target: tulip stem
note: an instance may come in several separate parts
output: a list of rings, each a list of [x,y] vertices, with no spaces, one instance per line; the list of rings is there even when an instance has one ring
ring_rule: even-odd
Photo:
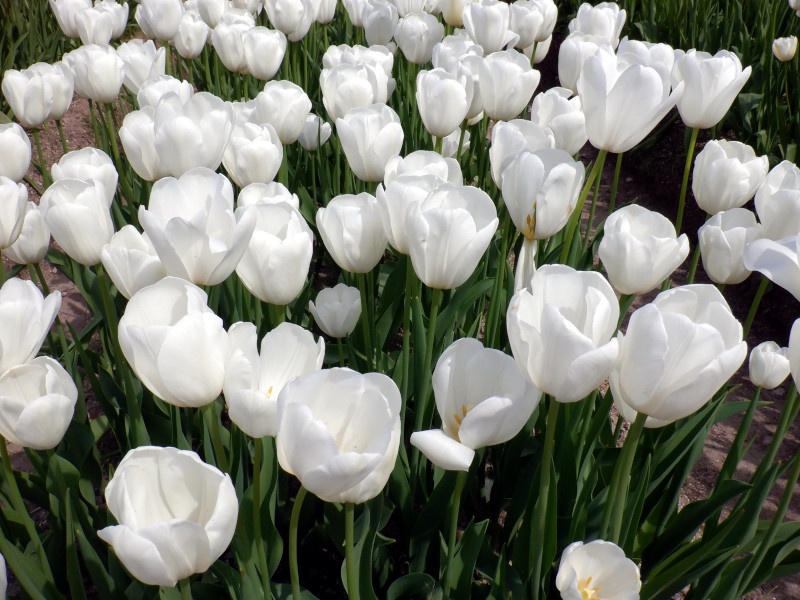
[[[600,150],[592,169],[585,183],[572,214],[568,223],[561,254],[559,260],[560,263],[565,264],[568,259],[572,240],[576,229],[580,221],[584,205],[596,177],[600,177],[607,152],[606,150]]]
[[[183,579],[179,582],[179,587],[181,594],[181,600],[192,600],[191,583],[188,576],[187,578]]]
[[[617,195],[618,185],[624,153],[619,153],[617,157],[612,185],[611,196],[609,203],[608,214],[614,212],[616,199]]]
[[[44,192],[44,190],[34,181],[27,175],[24,176],[24,181],[36,191],[39,196],[41,196]]]
[[[643,413],[638,413],[629,429],[619,458],[614,472],[606,501],[600,533],[600,538],[619,545],[622,524],[625,517],[624,512],[631,475],[631,471],[639,440],[648,416]]]
[[[293,599],[301,599],[300,590],[297,555],[297,533],[299,518],[303,501],[308,491],[301,485],[296,495],[290,518],[289,535],[289,561],[292,596]]]
[[[798,398],[797,389],[793,381],[792,381],[778,425],[776,427],[775,432],[765,455],[760,464],[771,466],[777,454],[778,449],[784,438],[788,430],[789,426],[793,423],[800,405],[797,401]]]
[[[438,137],[434,136],[434,151],[440,155],[442,154],[443,142],[444,137]]]
[[[354,503],[350,502],[345,502],[345,536],[346,540],[345,551],[345,559],[348,597],[351,600],[359,600],[360,596],[360,592],[358,582],[358,571],[356,563],[354,548]]]
[[[263,460],[263,444],[261,438],[254,438],[254,462],[253,485],[253,523],[256,539],[256,544],[259,563],[259,568],[261,572],[261,581],[263,594],[266,599],[271,600],[272,596],[270,591],[269,574],[261,525],[261,468]]]
[[[589,213],[587,221],[587,226],[584,234],[582,247],[584,250],[588,247],[590,234],[592,230],[597,203],[599,196],[599,189],[602,177],[596,177],[595,179]],[[621,153],[618,157],[618,164],[620,164],[619,157]]]
[[[746,340],[761,301],[770,282],[768,278],[762,275],[762,279],[754,297],[743,328],[743,339]]]
[[[440,289],[433,289],[429,321],[428,326],[424,359],[424,367],[420,393],[415,408],[415,427],[414,431],[422,431],[424,428],[424,416],[427,411],[428,398],[432,384],[432,378],[431,367],[433,355],[433,350],[436,327],[439,309],[443,298],[443,291]]]
[[[57,130],[58,130],[64,154],[69,152],[67,143],[61,120],[56,120]]]
[[[543,567],[542,562],[545,543],[545,535],[550,487],[551,464],[553,459],[555,442],[555,431],[559,414],[559,403],[556,399],[550,397],[545,432],[545,438],[542,458],[540,466],[540,481],[538,497],[535,507],[534,525],[530,540],[533,575],[530,583],[534,600],[538,600],[541,589],[541,581],[543,574]]]
[[[715,492],[723,481],[732,478],[738,465],[738,461],[735,457],[741,457],[744,446],[745,439],[748,433],[753,420],[762,388],[761,386],[757,386],[746,412],[736,434],[735,438],[719,473],[714,488]]]
[[[44,187],[47,188],[53,183],[49,172],[46,167],[42,150],[38,128],[34,128],[32,131],[37,152],[38,158],[38,169],[42,175]]]
[[[680,235],[686,195],[688,186],[688,182],[699,130],[698,128],[691,128],[691,135],[689,147],[687,154],[682,182],[677,216],[675,226],[676,234]]]
[[[358,273],[357,276],[358,287],[361,295],[362,311],[361,327],[364,340],[364,352],[367,362],[367,368],[371,370],[375,368],[375,350],[373,346],[372,331],[373,310],[368,292],[367,277],[365,273]]]
[[[97,147],[102,147],[102,143],[100,134],[97,123],[97,119],[95,113],[94,106],[94,102],[91,100],[87,100],[89,106],[91,119],[92,123],[92,127]]]
[[[224,446],[220,432],[220,423],[215,411],[215,407],[216,401],[212,401],[201,408],[212,443],[216,465],[220,470],[226,473],[230,473]]]
[[[455,583],[454,578],[455,574],[454,563],[455,548],[458,526],[458,520],[461,496],[467,479],[468,471],[458,471],[452,498],[450,526],[448,541],[448,547],[447,564],[445,578],[445,584],[443,589],[442,600],[448,600],[452,589]]]
[[[343,368],[346,366],[345,363],[342,338],[337,338],[337,344],[339,359],[339,366]]]
[[[411,325],[411,308],[413,296],[413,292],[416,282],[415,277],[415,273],[410,256],[406,255],[406,282],[403,312],[403,322],[402,351],[403,371],[401,389],[401,396],[403,405],[401,414],[406,415],[406,406],[408,394],[410,371],[410,353],[411,333],[410,329]]]

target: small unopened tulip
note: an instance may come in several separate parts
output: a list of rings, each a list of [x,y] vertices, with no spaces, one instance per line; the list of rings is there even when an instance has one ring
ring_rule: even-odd
[[[247,74],[247,65],[244,50],[244,33],[251,28],[250,24],[239,22],[228,23],[222,22],[212,32],[211,42],[220,60],[226,69],[235,73]]]
[[[282,80],[278,81],[274,80],[268,82],[255,99],[256,109],[255,117],[258,123],[268,123],[274,127],[282,144],[287,145],[296,141],[301,133],[307,117],[311,110],[311,101],[303,89],[291,82]]]
[[[782,62],[787,62],[792,60],[796,52],[798,41],[797,36],[786,37],[778,38],[773,41],[772,48],[773,53],[778,60]]]
[[[510,45],[513,40],[516,44],[516,35],[509,29],[510,21],[510,10],[508,4],[495,0],[481,0],[470,2],[465,5],[463,11],[463,21],[464,27],[472,40],[482,48],[487,56]]]
[[[457,129],[465,117],[472,100],[473,87],[472,80],[467,78],[458,78],[443,69],[435,69],[431,71],[422,70],[418,73],[416,81],[416,97],[417,105],[423,124],[429,133],[438,138],[445,137]]]
[[[621,31],[624,26],[627,14],[625,10],[620,10],[619,5],[614,2],[603,2],[593,6],[584,2],[579,8],[575,18],[568,24],[569,33],[580,32],[599,37],[605,40],[614,48],[618,46]]]
[[[185,59],[192,59],[196,58],[200,55],[206,44],[211,30],[207,24],[199,14],[186,10],[182,16],[179,30],[172,41],[181,57]]]
[[[765,341],[751,350],[749,360],[749,377],[752,383],[765,389],[773,389],[779,386],[790,375],[789,347],[781,347],[773,341]]]
[[[374,104],[368,107],[354,109],[336,121],[336,129],[351,169],[359,179],[369,182],[377,182],[383,179],[386,164],[390,157],[400,153],[404,137],[402,126],[396,112],[385,104]]]
[[[334,338],[343,338],[350,334],[355,328],[362,311],[360,294],[359,289],[340,283],[332,288],[325,288],[319,291],[316,298],[316,303],[310,300],[308,307],[318,327],[325,333]]]
[[[328,113],[329,118],[334,122],[352,109],[365,107],[377,103],[385,103],[388,98],[388,78],[380,66],[370,63],[340,64],[330,68],[323,68],[320,77],[320,86],[322,93],[323,103]]]
[[[709,214],[713,214],[742,206],[750,200],[766,177],[769,167],[769,162],[766,156],[757,157],[752,147],[739,142],[723,140],[710,140],[696,157],[693,172],[692,191],[699,207]]]
[[[532,69],[529,61],[524,55],[514,50],[508,50],[493,53],[485,58],[480,66],[479,83],[481,99],[485,113],[492,119],[507,121],[514,119],[527,107],[541,78],[540,72]]]
[[[123,296],[129,299],[139,290],[155,283],[167,275],[164,267],[147,235],[139,233],[133,225],[126,225],[112,237],[110,241],[102,248],[102,262],[112,281]]]
[[[424,12],[416,12],[403,17],[398,23],[394,36],[398,46],[407,60],[412,63],[420,65],[430,61],[432,57],[433,47],[444,39],[444,26],[431,14]]]
[[[244,33],[242,41],[247,68],[248,72],[258,79],[264,81],[270,80],[274,77],[281,65],[286,51],[287,43],[286,36],[281,31],[269,29],[265,27],[252,27]]]
[[[303,148],[309,151],[315,151],[327,141],[330,137],[332,130],[330,123],[324,122],[317,114],[308,114],[306,121],[298,141]]]
[[[20,235],[14,243],[3,251],[3,255],[19,265],[35,264],[43,260],[49,248],[51,235],[38,205],[28,200]]]
[[[388,240],[383,228],[376,198],[365,192],[357,195],[341,195],[334,198],[324,207],[319,208],[316,215],[316,224],[326,248],[339,267],[352,273],[366,273],[372,270],[383,256]]]
[[[636,563],[626,557],[624,551],[614,543],[601,540],[595,540],[585,544],[579,541],[571,544],[565,548],[562,554],[556,579],[556,586],[560,592],[563,600],[581,600],[589,598],[613,598],[617,600],[632,600],[639,597],[641,587],[640,574]],[[613,596],[606,595],[605,590],[613,590]],[[597,597],[596,593],[604,594]]]
[[[73,74],[71,68],[64,60],[52,64],[44,63],[36,63],[30,66],[29,70],[39,73],[51,87],[53,100],[50,109],[48,119],[55,120],[60,120],[70,107],[73,98],[74,86]]]
[[[181,0],[141,0],[141,4],[137,7],[135,18],[147,38],[163,41],[172,40],[178,33],[183,12],[183,5]]]
[[[0,176],[7,177],[17,182],[22,180],[30,167],[32,150],[30,139],[21,126],[15,123],[0,124]]]
[[[42,75],[30,69],[20,70],[9,69],[4,72],[2,83],[2,93],[11,107],[17,120],[25,127],[33,128],[41,126],[48,119],[53,101],[53,91]]]
[[[112,38],[114,24],[113,15],[109,12],[95,6],[79,11],[75,16],[75,21],[82,44],[108,44]]]
[[[711,280],[719,284],[731,284],[742,283],[752,272],[744,265],[744,255],[746,247],[760,236],[762,228],[751,211],[740,207],[713,214],[698,231],[698,240],[704,269]]]
[[[397,6],[387,0],[374,0],[365,4],[362,13],[362,21],[365,32],[366,40],[368,45],[387,45],[392,39],[399,21],[399,15]]]
[[[312,3],[307,0],[265,0],[264,5],[271,24],[275,29],[280,31],[292,41],[296,41],[304,37],[316,15]]]
[[[283,147],[274,128],[270,124],[260,125],[248,123],[242,125],[237,125],[234,129],[223,156],[223,165],[233,181],[241,187],[257,182],[264,183],[269,183],[277,174],[283,159]]]

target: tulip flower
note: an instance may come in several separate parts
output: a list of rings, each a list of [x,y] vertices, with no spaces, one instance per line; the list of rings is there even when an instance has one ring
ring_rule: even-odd
[[[158,257],[154,247],[146,234],[142,234],[132,225],[126,225],[115,234],[102,250],[102,262],[112,281],[123,296],[129,299],[139,290],[155,283],[167,275],[164,265]]]
[[[788,348],[788,354],[790,365],[790,372],[795,385],[800,381],[800,319],[797,319],[793,324],[790,332]]]
[[[61,305],[61,292],[55,291],[45,298],[39,289],[29,280],[22,280],[18,278],[11,278],[5,282],[0,290],[0,375],[15,366],[27,363],[37,355],[57,315]]]
[[[92,0],[49,0],[50,7],[55,15],[60,28],[65,36],[76,39],[80,37],[75,19],[76,14],[81,10],[92,7]]]
[[[656,69],[638,64],[620,68],[617,57],[608,48],[600,48],[597,53],[586,59],[577,83],[578,92],[581,97],[586,121],[586,127],[590,143],[598,149],[616,153],[626,152],[643,140],[681,97],[683,85],[679,84],[671,91]]]
[[[293,207],[295,210],[299,211],[299,199],[297,195],[290,192],[283,184],[274,181],[266,184],[260,183],[254,183],[242,188],[237,199],[237,208],[260,204],[279,204],[286,203]]]
[[[538,404],[541,393],[526,381],[517,368],[513,358],[497,350],[484,348],[481,342],[473,338],[462,338],[449,346],[441,355],[433,373],[433,388],[437,409],[442,422],[442,429],[413,432],[410,439],[412,445],[420,449],[432,463],[447,470],[468,471],[473,460],[475,449],[503,443],[514,437],[524,426]]]
[[[59,181],[65,179],[75,179],[87,182],[92,182],[101,190],[108,207],[112,202],[117,189],[118,174],[111,158],[104,152],[95,148],[88,147],[69,152],[63,155],[58,162],[52,166],[51,173],[54,181]]]
[[[265,27],[253,27],[244,32],[242,42],[248,72],[261,81],[267,81],[273,78],[279,69],[285,55],[287,43],[286,36],[281,31],[271,30]]]
[[[151,107],[155,109],[162,98],[169,93],[175,93],[180,99],[182,103],[188,101],[194,93],[192,85],[187,81],[183,81],[167,75],[162,75],[156,78],[148,80],[142,84],[137,94],[137,98],[140,108]]]
[[[125,79],[124,62],[115,49],[107,45],[98,45],[92,44],[82,46],[66,54],[64,58],[71,68],[74,78],[74,91],[79,96],[96,102],[109,103],[116,100]]]
[[[318,327],[329,336],[335,338],[344,338],[354,330],[362,311],[360,292],[357,288],[351,287],[339,282],[335,287],[321,289],[317,295],[316,302],[310,300],[308,307]]]
[[[297,325],[285,321],[269,332],[262,339],[259,353],[257,345],[257,332],[254,324],[238,322],[232,325],[229,331],[230,353],[226,363],[226,371],[223,392],[231,420],[248,435],[254,438],[276,435],[278,430],[277,400],[280,393],[287,383],[295,377],[301,377],[321,369],[325,352],[325,344],[322,338],[315,342],[312,333]]]
[[[38,205],[28,200],[21,230],[18,239],[3,251],[3,255],[18,264],[35,264],[43,260],[49,248],[51,235]]]
[[[123,34],[128,22],[129,12],[129,6],[127,2],[121,4],[114,0],[95,0],[95,8],[100,8],[111,14],[112,24],[112,28],[111,39],[119,39]]]
[[[337,368],[318,371],[292,380],[285,386],[278,397],[278,430],[276,441],[278,461],[284,470],[298,477],[304,487],[324,501],[362,503],[376,496],[385,486],[395,464],[400,442],[400,391],[388,376],[376,373],[361,374],[348,369]]]
[[[394,59],[393,55],[389,49],[383,46],[376,46],[368,48],[361,46],[353,46],[342,45],[338,46],[330,46],[325,52],[323,56],[323,68],[331,68],[339,64],[353,64],[368,63],[373,64],[382,68],[388,77],[391,77]]]
[[[277,305],[286,305],[294,301],[301,292],[306,282],[313,251],[313,234],[301,214],[288,203],[270,204],[263,203],[252,207],[241,207],[236,210],[237,214],[249,209],[255,214],[256,225],[248,245],[236,268],[236,273],[250,292],[262,301]]]
[[[386,0],[375,0],[365,4],[362,13],[362,21],[365,32],[366,41],[369,46],[376,45],[386,45],[390,43],[394,35],[400,16],[396,5]]]
[[[64,60],[52,64],[46,63],[35,63],[27,69],[41,75],[49,85],[52,90],[52,101],[48,118],[52,120],[60,120],[70,107],[73,98],[74,86],[74,80],[71,68]]]
[[[236,22],[231,23],[220,23],[212,32],[211,42],[220,60],[226,69],[235,73],[245,74],[248,72],[246,59],[244,49],[244,35],[251,27],[248,23]]]
[[[125,76],[124,84],[132,93],[137,94],[142,85],[149,80],[155,79],[165,74],[166,64],[166,52],[163,47],[156,49],[154,41],[135,39],[120,45],[117,49],[117,53],[124,62],[123,69]]]
[[[159,180],[152,188],[148,209],[140,205],[139,220],[154,246],[168,273],[200,285],[215,285],[222,282],[232,273],[246,249],[255,225],[255,215],[245,210],[235,216],[233,210],[233,189],[227,178],[208,169],[195,167],[177,179],[169,177]]]
[[[135,18],[147,38],[163,41],[168,41],[174,38],[178,32],[183,12],[183,3],[179,0],[142,0],[135,13]]]
[[[403,17],[415,12],[427,12],[433,14],[437,14],[433,7],[438,3],[434,0],[393,0],[397,7],[400,16]]]
[[[602,540],[595,540],[588,543],[574,542],[565,548],[562,554],[555,582],[563,600],[607,599],[612,600],[638,600],[641,587],[639,569],[633,561],[626,557],[624,551],[614,543]]]
[[[559,47],[558,64],[558,78],[561,86],[578,94],[577,82],[580,77],[586,59],[597,53],[600,48],[604,47],[613,53],[613,49],[606,39],[581,32],[576,32],[568,35]]]
[[[754,202],[756,211],[764,229],[761,236],[774,240],[795,235],[800,229],[800,168],[785,159],[769,172],[756,193]]]
[[[74,18],[80,39],[83,44],[108,44],[112,38],[114,23],[114,18],[112,13],[97,6],[94,6],[80,10],[76,13]]]
[[[99,530],[97,535],[112,546],[117,556],[133,576],[145,584],[171,586],[195,573],[205,572],[228,547],[235,531],[239,507],[235,489],[229,475],[203,462],[195,452],[168,447],[143,446],[129,451],[118,465],[105,490],[105,496],[108,508],[119,524]]]
[[[509,29],[510,23],[510,10],[508,4],[494,0],[476,0],[465,5],[463,9],[463,25],[472,40],[481,47],[487,56],[509,46],[513,46],[517,40],[517,36]]]
[[[255,99],[256,107],[256,121],[260,123],[268,123],[274,127],[282,144],[287,145],[296,141],[301,133],[307,117],[311,109],[311,102],[304,90],[292,82],[275,80],[267,83]]]
[[[223,156],[223,165],[233,181],[239,186],[243,187],[255,182],[268,183],[273,180],[279,169],[283,158],[283,147],[274,128],[270,124],[258,125],[250,123],[235,126]]]
[[[510,14],[509,29],[520,37],[515,47],[524,48],[545,40],[552,34],[558,14],[558,10],[553,0],[517,0],[510,5]]]
[[[454,132],[442,139],[441,156],[447,158],[456,158],[457,153],[460,156],[470,149],[470,138],[471,136],[469,131],[464,131],[463,136],[462,135],[462,129],[458,128]],[[461,145],[459,150],[459,144]]]
[[[434,48],[432,54],[432,63],[434,68],[441,68],[453,73],[457,66],[463,59],[466,55],[473,55],[483,57],[484,53],[482,47],[474,43],[471,39],[452,35],[448,35],[438,44]]]
[[[659,294],[653,301],[632,313],[625,335],[621,338],[619,362],[608,377],[615,404],[626,419],[633,420],[634,411],[648,415],[645,427],[661,427],[691,414],[701,407],[735,373],[747,355],[747,345],[742,339],[742,326],[733,315],[727,303],[715,286],[703,284],[694,284],[671,289]]]
[[[421,204],[409,208],[406,218],[409,252],[415,272],[422,282],[429,287],[437,289],[452,289],[463,284],[472,274],[494,235],[499,223],[494,203],[484,191],[472,186],[457,186],[447,182],[437,187]]]
[[[330,123],[323,121],[317,114],[309,114],[306,118],[306,122],[300,135],[298,141],[303,148],[309,151],[315,151],[329,139],[332,131]]]
[[[388,78],[380,66],[370,63],[360,63],[355,65],[347,64],[340,64],[330,68],[323,68],[320,77],[320,84],[323,102],[329,117],[332,121],[345,116],[348,111],[354,108],[366,107],[376,103],[385,103],[388,97]]]
[[[196,58],[200,55],[205,46],[211,32],[211,30],[200,14],[186,10],[182,16],[178,32],[175,36],[172,41],[181,57],[188,60]]]
[[[616,52],[618,60],[621,65],[628,66],[638,64],[656,69],[666,85],[671,85],[671,78],[675,60],[675,50],[667,44],[659,43],[651,43],[635,40],[631,40],[626,37],[620,43]]]
[[[316,13],[314,19],[315,22],[321,24],[327,24],[331,22],[335,16],[336,8],[339,3],[335,0],[317,0],[316,5]]]
[[[502,178],[502,195],[512,220],[519,231],[528,239],[546,239],[561,230],[567,223],[572,212],[575,208],[585,175],[583,164],[574,160],[564,150],[545,149],[534,152],[522,151],[516,154],[503,171]]]
[[[22,229],[28,195],[28,189],[24,184],[18,183],[8,177],[0,176],[0,249],[7,248],[17,240]]]
[[[479,81],[480,95],[484,110],[491,119],[507,121],[514,119],[527,107],[541,78],[541,74],[532,68],[527,58],[522,54],[514,50],[509,50],[493,53],[485,58],[480,66]]]
[[[148,181],[155,181],[170,174],[167,170],[155,148],[155,108],[151,106],[146,106],[138,110],[130,111],[125,117],[118,133],[128,161],[138,176]],[[176,102],[182,102],[179,98]]]
[[[305,36],[316,15],[313,4],[307,0],[265,0],[264,5],[271,24],[275,29],[280,31],[288,37],[290,41],[297,41]]]
[[[335,122],[340,141],[351,169],[359,179],[369,182],[377,182],[383,179],[385,166],[390,157],[400,153],[404,136],[399,117],[396,112],[385,104],[374,104],[368,107],[353,109]]]
[[[621,10],[615,2],[603,2],[593,6],[584,2],[579,8],[575,18],[569,23],[568,28],[570,33],[578,32],[599,37],[605,40],[614,48],[618,47],[621,31],[624,26],[627,14],[625,10]]]
[[[512,297],[507,314],[507,330],[512,353],[520,369],[537,389],[549,394],[561,402],[574,402],[587,396],[606,378],[616,362],[618,353],[618,340],[611,337],[616,330],[619,314],[619,306],[611,286],[600,273],[592,271],[576,271],[567,265],[544,265],[536,271],[530,283],[531,292],[523,288]]]
[[[571,97],[572,92],[566,88],[554,87],[535,96],[531,106],[531,121],[551,132],[554,140],[554,147],[564,150],[570,155],[576,155],[589,139],[586,130],[585,116],[582,110],[581,100],[579,96]]]
[[[789,347],[781,347],[773,341],[765,341],[751,350],[749,360],[749,378],[754,385],[767,389],[774,389],[783,383],[790,374]]]
[[[74,179],[64,179],[56,182],[47,189],[40,200],[40,207],[46,223],[55,240],[72,259],[86,266],[97,265],[101,260],[101,252],[104,245],[109,242],[114,232],[106,188],[102,184]]]
[[[800,257],[797,234],[775,241],[768,239],[758,239],[748,244],[744,252],[744,266],[751,271],[758,271],[775,283],[789,292],[800,301]]]
[[[173,277],[167,277],[140,290],[132,296],[119,323],[119,340],[122,351],[136,375],[153,394],[170,404],[182,407],[200,407],[212,402],[219,396],[223,385],[227,338],[221,319],[207,306],[207,296],[201,289],[185,280]]]
[[[465,118],[472,101],[473,85],[471,78],[454,76],[443,69],[435,69],[430,71],[424,70],[419,72],[416,79],[416,101],[420,116],[427,131],[437,138],[443,138],[453,132]]]
[[[511,121],[502,121],[495,124],[492,133],[491,145],[489,151],[490,164],[492,177],[497,187],[502,190],[502,174],[505,168],[518,152],[525,150],[530,152],[534,152],[543,149],[554,147],[554,139],[552,133],[543,127],[524,119],[515,119]]]
[[[632,204],[619,209],[607,217],[603,230],[603,236],[598,251],[598,255],[608,275],[609,280],[614,288],[622,294],[641,294],[656,288],[688,257],[689,243],[686,233],[677,238],[672,222],[662,215],[638,205]]]
[[[376,193],[377,204],[384,230],[392,247],[402,254],[409,254],[408,241],[408,233],[406,225],[406,214],[421,204],[435,188],[445,182],[434,174],[414,172],[393,176],[390,183],[379,184]]]
[[[355,27],[363,27],[363,23],[362,18],[363,10],[368,0],[342,0],[342,4],[346,11],[351,24]]]
[[[31,163],[31,143],[28,136],[19,124],[13,123],[0,124],[0,176],[9,178],[16,182],[22,181]]]
[[[775,39],[772,44],[772,49],[773,53],[778,60],[782,62],[788,62],[792,60],[796,52],[798,41],[797,36],[790,36]]]
[[[744,255],[746,247],[761,236],[762,226],[756,222],[755,216],[751,211],[741,208],[735,208],[730,210],[717,213],[708,220],[698,231],[698,240],[705,272],[712,281],[719,284],[731,284],[742,283],[752,272],[744,265]]]
[[[712,128],[722,119],[751,74],[751,66],[743,69],[739,58],[731,52],[722,50],[713,55],[691,49],[684,54],[678,51],[673,72],[673,80],[685,83],[684,94],[677,100],[677,108],[684,123],[689,127],[700,129]]]
[[[53,101],[53,90],[41,74],[30,69],[20,70],[9,69],[4,72],[2,83],[2,92],[20,124],[29,128],[39,127],[48,119]]]
[[[0,375],[0,435],[12,443],[37,450],[45,450],[55,448],[61,441],[71,421],[78,395],[77,387],[71,377],[59,363],[51,357],[42,357],[35,358],[24,364],[11,367]]]
[[[338,266],[344,270],[355,273],[367,273],[375,267],[383,256],[388,240],[383,228],[376,198],[365,192],[357,195],[343,194],[332,199],[326,207],[319,208],[316,215],[316,224],[326,248]]]
[[[439,153],[429,151],[415,151],[404,157],[396,156],[389,159],[386,166],[383,185],[387,186],[403,175],[424,175],[429,174],[434,176],[439,180],[443,182],[447,181],[456,185],[463,185],[463,177],[459,163],[455,159],[442,157]]]
[[[765,178],[769,169],[769,162],[766,156],[756,157],[753,148],[740,142],[721,140],[710,140],[696,157],[693,173],[692,190],[698,204],[706,213],[713,214],[742,206],[752,198]]]
[[[414,12],[400,19],[394,34],[395,41],[406,59],[411,63],[421,65],[431,61],[434,46],[444,38],[444,25],[434,16],[426,12]]]
[[[225,12],[227,1],[225,0],[197,0],[196,6],[198,13],[205,23],[212,29],[216,27]]]

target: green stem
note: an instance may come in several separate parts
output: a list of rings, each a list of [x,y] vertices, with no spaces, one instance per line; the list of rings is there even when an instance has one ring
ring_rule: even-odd
[[[34,181],[27,175],[24,176],[24,181],[34,189],[40,197],[44,192],[44,190]]]
[[[434,151],[439,154],[441,155],[442,153],[443,142],[443,138],[434,136]]]
[[[179,587],[181,595],[181,600],[192,600],[191,586],[189,577],[182,579],[179,583]]]
[[[743,328],[743,339],[746,340],[761,301],[770,282],[768,278],[762,275],[762,279],[754,297]]]
[[[214,452],[216,465],[223,472],[229,473],[229,468],[227,458],[225,451],[225,446],[222,440],[220,429],[221,425],[215,411],[215,400],[201,408],[202,413],[209,431]]]
[[[469,471],[458,471],[452,498],[450,526],[448,541],[448,548],[447,563],[445,579],[445,584],[443,589],[442,600],[448,600],[452,589],[455,583],[455,570],[454,566],[456,538],[457,536],[460,501],[467,477]]]
[[[292,510],[290,519],[289,534],[289,561],[292,596],[293,599],[301,599],[300,590],[297,555],[297,533],[299,518],[303,501],[308,491],[301,485],[296,496]]]
[[[689,175],[691,171],[692,162],[699,130],[698,128],[691,128],[691,138],[685,164],[683,177],[681,187],[678,210],[675,227],[676,234],[680,235],[685,203],[685,199],[688,186]]]
[[[760,464],[770,467],[775,459],[779,447],[783,440],[790,425],[794,420],[797,411],[800,406],[797,401],[798,397],[796,386],[793,381],[788,393],[780,419],[767,451]]]
[[[688,273],[686,283],[687,285],[692,284],[694,280],[701,255],[699,240],[698,243],[693,254],[692,259]]]
[[[35,127],[32,132],[38,157],[38,167],[43,179],[43,183],[45,188],[49,187],[52,183],[52,180],[49,171],[46,167],[43,154],[40,140],[39,129]]]
[[[599,190],[602,177],[596,177],[595,179],[589,213],[587,220],[587,227],[583,237],[583,246],[584,251],[588,247],[590,235],[593,225],[597,202],[599,198]]]
[[[94,103],[92,100],[87,100],[89,106],[93,132],[95,137],[96,146],[101,149],[102,143],[100,134],[99,129],[97,123],[97,118],[95,114]]]
[[[738,466],[738,458],[741,457],[745,440],[753,420],[762,388],[757,386],[741,424],[738,429],[730,450],[718,475],[714,488],[715,491],[723,481],[732,478]]]
[[[623,159],[624,153],[619,153],[617,157],[612,185],[611,196],[609,203],[608,214],[614,212],[615,205],[618,187],[619,178]]]
[[[261,577],[262,590],[265,598],[271,599],[268,568],[261,525],[261,468],[263,460],[263,450],[262,439],[258,438],[254,438],[254,458],[253,491],[253,524],[255,532],[258,558]]]
[[[403,372],[401,386],[401,397],[403,404],[401,414],[406,415],[405,406],[408,396],[410,369],[410,353],[411,333],[410,329],[411,325],[411,308],[413,297],[413,289],[416,284],[415,273],[410,256],[405,256],[406,262],[406,282],[403,312],[402,360],[403,362]]]
[[[348,598],[351,600],[360,600],[360,592],[358,584],[358,571],[355,558],[354,545],[354,503],[348,502],[345,505],[345,536],[346,540],[345,553],[345,558]]]
[[[337,345],[339,357],[339,366],[343,368],[346,366],[345,363],[342,338],[337,338]]]
[[[585,183],[567,227],[567,231],[564,240],[564,245],[559,260],[560,263],[565,264],[569,255],[571,243],[576,229],[580,221],[583,207],[594,182],[595,178],[600,176],[607,152],[606,150],[600,150],[591,172]]]
[[[432,374],[431,370],[435,333],[439,310],[443,296],[443,291],[440,289],[433,289],[427,335],[426,340],[426,346],[424,358],[424,365],[422,386],[418,400],[415,422],[415,431],[419,431],[423,430],[423,417],[432,384]]]
[[[502,226],[501,249],[494,281],[492,294],[490,299],[484,338],[484,345],[488,348],[492,348],[497,346],[495,339],[500,318],[500,314],[505,307],[501,301],[501,291],[503,290],[508,254],[508,250],[511,227],[510,215],[505,209],[502,218]]]
[[[367,290],[367,283],[366,274],[358,272],[357,277],[358,287],[361,295],[362,313],[361,325],[364,342],[364,354],[367,359],[367,370],[373,370],[375,365],[375,355],[371,333],[370,305]]]
[[[554,398],[550,398],[548,410],[542,459],[540,467],[540,481],[538,499],[535,507],[534,526],[531,536],[531,554],[533,565],[533,574],[531,583],[534,600],[538,600],[541,588],[541,581],[543,574],[543,567],[542,562],[545,543],[545,534],[550,484],[550,469],[554,453],[555,439],[555,431],[558,419],[560,403]]]
[[[56,123],[64,154],[69,152],[67,143],[61,120],[57,120]]]

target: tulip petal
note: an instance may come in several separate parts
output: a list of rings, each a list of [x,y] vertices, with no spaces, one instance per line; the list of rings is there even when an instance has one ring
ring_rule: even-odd
[[[99,537],[114,547],[115,552],[131,574],[137,579],[148,585],[176,586],[178,580],[168,570],[154,542],[138,534],[130,528],[124,525],[105,527],[97,532]]]
[[[446,470],[453,470],[468,471],[475,454],[474,450],[448,436],[440,429],[413,432],[410,439],[411,444],[416,447],[434,464]]]

